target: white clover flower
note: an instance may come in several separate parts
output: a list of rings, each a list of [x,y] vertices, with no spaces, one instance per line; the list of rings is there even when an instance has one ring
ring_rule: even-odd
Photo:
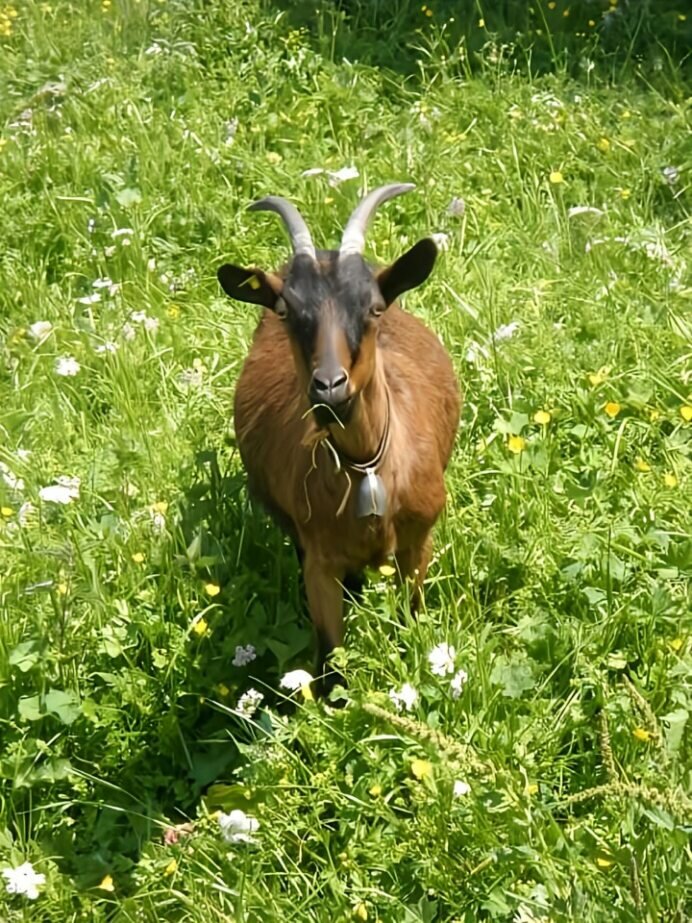
[[[16,476],[4,462],[0,461],[0,475],[6,484],[11,490],[20,491],[24,490],[24,483],[23,479]]]
[[[468,674],[462,669],[457,672],[453,677],[450,684],[453,698],[458,699],[462,694],[464,685],[468,679]]]
[[[520,325],[518,321],[514,321],[508,324],[504,324],[497,328],[492,335],[492,340],[497,343],[506,340],[511,339],[519,329]]]
[[[453,197],[447,208],[447,214],[454,217],[460,217],[464,215],[466,206],[464,200],[458,197]]]
[[[445,251],[449,249],[449,234],[442,232],[430,234],[430,236],[437,248],[441,251]]]
[[[202,386],[204,378],[204,370],[201,366],[182,370],[177,377],[177,382],[180,387],[185,390],[191,388],[198,388]]]
[[[253,688],[249,688],[239,699],[236,706],[236,710],[242,717],[249,718],[256,712],[264,698],[264,694]]]
[[[151,333],[155,333],[159,328],[160,323],[158,318],[147,316],[144,321],[143,324],[145,330]]]
[[[453,673],[455,669],[455,663],[456,651],[455,647],[450,645],[445,642],[442,642],[432,649],[428,656],[431,670],[435,675],[443,676]]]
[[[98,278],[92,283],[92,287],[97,289],[106,288],[110,288],[114,284],[109,277],[101,277],[103,278]]]
[[[95,352],[98,354],[114,354],[118,349],[120,345],[115,342],[111,341],[106,341],[102,344],[100,344],[95,347]]]
[[[28,326],[28,334],[33,340],[41,342],[47,338],[52,332],[54,328],[50,321],[38,321]]]
[[[80,477],[59,476],[56,480],[56,484],[44,487],[39,490],[39,496],[41,500],[58,504],[66,505],[79,498],[80,494]]]
[[[129,342],[135,339],[136,334],[136,330],[130,323],[126,322],[123,326],[121,330],[121,335],[124,340]]]
[[[88,305],[92,305],[101,302],[102,298],[100,292],[95,292],[91,294],[86,296],[76,299],[79,304]]]
[[[31,900],[36,900],[39,895],[38,886],[45,884],[45,875],[41,873],[36,873],[31,862],[26,862],[16,868],[8,867],[3,869],[2,874],[6,881],[6,888],[8,893],[21,895],[26,897]]]
[[[674,166],[668,166],[662,169],[662,174],[665,181],[668,185],[674,185],[678,182],[679,178],[679,169]]]
[[[469,364],[478,365],[480,361],[484,359],[487,360],[489,356],[487,349],[481,344],[474,340],[472,340],[469,345],[465,354],[465,359]]]
[[[284,675],[280,681],[280,688],[293,692],[308,687],[314,678],[307,671],[298,669],[289,672]]]
[[[405,710],[411,710],[418,700],[418,693],[416,689],[408,683],[405,683],[399,691],[393,689],[389,692],[389,696],[398,711]]]
[[[232,661],[232,664],[237,667],[242,667],[256,659],[256,651],[253,645],[249,644],[244,647],[240,645],[236,646],[235,651],[235,655]]]
[[[462,780],[455,780],[453,788],[453,793],[454,797],[463,797],[467,795],[471,792],[471,788],[469,784]]]
[[[81,367],[78,361],[73,356],[64,356],[57,359],[56,358],[55,367],[56,374],[65,377],[75,377],[79,372]]]
[[[256,842],[251,834],[255,833],[259,828],[259,823],[256,818],[246,814],[243,810],[236,809],[227,814],[220,812],[218,816],[218,821],[222,835],[226,842],[234,844],[239,843],[247,843],[251,844]]]

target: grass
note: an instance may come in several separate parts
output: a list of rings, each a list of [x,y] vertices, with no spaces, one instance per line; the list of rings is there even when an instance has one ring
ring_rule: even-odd
[[[257,2],[32,2],[0,7],[0,195],[4,208],[0,234],[0,869],[30,862],[46,879],[35,902],[0,887],[2,921],[477,921],[683,921],[687,914],[684,870],[689,861],[690,508],[692,387],[689,254],[690,90],[675,60],[654,47],[660,67],[629,62],[620,73],[589,37],[589,61],[536,76],[492,40],[470,62],[435,20],[401,41],[419,63],[415,79],[332,53],[321,37],[294,28],[279,8]],[[350,685],[344,710],[281,695],[279,677],[312,661],[311,637],[292,551],[247,499],[230,421],[233,389],[257,319],[255,311],[222,298],[214,271],[226,258],[271,268],[287,253],[279,222],[244,210],[262,193],[284,194],[300,204],[320,244],[335,241],[361,190],[398,179],[417,182],[418,191],[383,208],[368,239],[372,257],[386,263],[429,232],[448,236],[434,276],[404,303],[444,338],[465,391],[465,406],[421,616],[413,620],[388,575],[372,574],[362,604],[351,609],[341,665]],[[460,697],[429,668],[428,653],[442,641],[455,646],[455,667],[469,674]],[[259,819],[254,844],[224,842],[215,812],[236,809]],[[334,187],[304,169],[356,166],[361,176]],[[252,720],[237,713],[237,701],[252,686],[266,696]],[[408,682],[419,692],[411,710],[396,711],[388,693]],[[81,480],[62,484],[66,505],[39,498],[60,476]],[[250,645],[258,657],[244,667],[232,666],[237,645]],[[67,356],[79,364],[73,376],[56,373]],[[325,2],[318,24],[334,13]]]

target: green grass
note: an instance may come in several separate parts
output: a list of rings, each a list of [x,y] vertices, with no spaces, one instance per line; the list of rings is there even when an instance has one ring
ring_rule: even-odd
[[[690,90],[674,60],[658,50],[660,66],[616,69],[590,36],[585,67],[569,48],[555,50],[554,70],[539,77],[490,42],[470,62],[435,21],[400,41],[419,61],[415,79],[332,54],[321,29],[334,10],[320,3],[315,36],[295,29],[277,6],[248,2],[25,2],[0,8],[0,395],[0,870],[30,861],[47,879],[36,902],[0,889],[2,921],[451,921],[683,921],[687,916],[684,867],[689,867],[690,521],[692,379],[689,184]],[[311,666],[312,644],[293,551],[247,499],[230,420],[234,384],[251,339],[257,313],[222,297],[214,273],[225,259],[272,268],[287,255],[280,223],[245,210],[259,195],[280,193],[299,203],[320,244],[334,244],[362,189],[410,179],[418,190],[382,208],[369,237],[369,254],[384,263],[428,233],[449,235],[431,281],[404,300],[448,345],[465,393],[463,419],[448,476],[449,507],[438,528],[424,611],[414,620],[389,577],[373,573],[361,605],[352,608],[341,663],[349,684],[347,708],[283,699],[278,680],[289,669]],[[224,843],[215,812],[237,807],[260,820],[255,845]],[[429,667],[428,652],[449,642],[468,678],[460,698]],[[80,477],[79,497],[64,505],[40,501],[38,492],[61,476]],[[354,165],[361,176],[335,187],[303,170]],[[250,686],[265,693],[263,707],[250,722],[233,711]],[[397,713],[387,693],[408,681],[420,694],[411,711]],[[245,668],[232,666],[236,646],[251,644],[259,656]],[[71,355],[81,366],[74,377],[56,375],[56,361]],[[165,828],[190,821],[193,827],[167,846]],[[40,320],[53,326],[41,341],[28,328]],[[517,322],[510,337],[492,339],[499,327]],[[465,201],[463,214],[448,213],[455,196]],[[155,318],[157,330],[130,316]],[[454,797],[458,779],[471,791]]]

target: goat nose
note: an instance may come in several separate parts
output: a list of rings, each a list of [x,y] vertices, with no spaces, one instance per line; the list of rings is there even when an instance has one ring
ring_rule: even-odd
[[[337,404],[346,399],[348,386],[348,375],[345,369],[341,368],[332,373],[325,370],[318,369],[313,373],[311,385],[311,396],[314,401],[330,404]]]

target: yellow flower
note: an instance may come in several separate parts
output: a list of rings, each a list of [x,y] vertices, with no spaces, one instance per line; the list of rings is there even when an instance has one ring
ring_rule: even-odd
[[[650,732],[643,728],[638,727],[633,730],[632,734],[635,739],[641,742],[649,742],[651,738]]]
[[[596,23],[595,20],[591,19],[587,21],[590,28],[591,28],[595,27]]]
[[[510,435],[507,443],[507,447],[510,452],[518,455],[526,448],[526,440],[522,436],[514,435]]]
[[[564,183],[564,178],[562,172],[558,171],[552,171],[549,176],[550,183],[555,185]]]
[[[324,200],[324,205],[329,205],[333,203],[335,199],[331,196],[326,196]]]
[[[230,689],[223,683],[219,683],[217,686],[217,690],[222,697],[226,697],[230,694]]]
[[[134,563],[140,564],[144,562],[145,558],[144,554],[140,552],[137,552],[132,554],[131,558]]]
[[[638,456],[634,463],[634,467],[637,471],[645,473],[651,471],[651,467],[645,460]]]
[[[201,617],[193,624],[192,629],[194,633],[201,637],[208,632],[208,623],[204,617]]]
[[[597,387],[605,381],[610,371],[609,367],[603,365],[597,372],[588,374],[588,380],[593,387]]]
[[[57,591],[59,595],[66,595],[68,591],[68,587],[66,583],[62,582],[57,585]]]
[[[482,29],[483,28],[485,28],[485,20],[482,18],[481,17],[478,21],[478,27]]]
[[[379,784],[374,784],[369,790],[369,794],[373,797],[379,797],[382,793],[382,786]]]
[[[391,577],[395,575],[396,569],[390,565],[385,564],[379,567],[379,573],[386,577]]]
[[[431,18],[433,15],[433,11],[429,8],[428,7],[425,11],[425,13],[426,17]]]
[[[555,10],[557,5],[557,4],[554,0],[550,0],[547,5],[549,10]]]
[[[273,165],[279,164],[283,158],[279,153],[270,151],[266,154],[266,158],[267,162]]]
[[[678,480],[674,473],[666,473],[663,478],[665,486],[672,489],[678,486]]]
[[[688,19],[686,14],[679,13],[677,19],[678,17],[678,21],[683,22],[684,22]]]
[[[152,510],[164,516],[167,511],[169,504],[165,501],[158,501],[152,505]]]
[[[176,304],[171,304],[167,309],[167,313],[168,317],[174,320],[178,319],[180,315],[180,307]]]
[[[204,588],[206,593],[212,598],[217,596],[221,591],[220,585],[213,583],[207,583]]]
[[[178,868],[178,863],[174,857],[168,864],[164,870],[164,875],[168,876],[172,875],[176,872]]]
[[[368,921],[368,913],[365,904],[361,902],[354,908],[353,915],[356,919],[363,921]]]
[[[565,9],[563,12],[563,17],[565,18],[569,17],[570,13],[570,11],[569,9]]]
[[[610,868],[613,864],[612,860],[601,857],[596,858],[596,864],[599,868],[604,869]]]
[[[538,410],[534,415],[533,419],[535,423],[542,426],[546,426],[550,421],[552,417],[550,413],[544,410]]]
[[[596,143],[596,147],[603,153],[607,153],[610,149],[611,145],[609,140],[605,137],[601,137]]]
[[[112,876],[110,875],[106,875],[101,882],[97,887],[102,890],[113,892],[115,888]]]
[[[619,403],[612,401],[608,401],[604,407],[604,411],[609,418],[614,419],[619,414],[623,407]]]
[[[683,639],[678,637],[674,639],[670,642],[670,647],[673,651],[677,653],[682,649],[683,645]]]
[[[4,518],[9,518],[14,515],[14,511],[12,508],[4,506],[0,508],[0,512]]]
[[[692,421],[692,405],[684,404],[680,408],[680,413],[686,423]]]
[[[420,759],[414,759],[411,764],[411,772],[414,777],[419,780],[422,780],[431,776],[433,768],[431,763],[429,761]]]
[[[538,791],[538,785],[534,783],[527,785],[526,790],[526,794],[529,796],[535,795]]]
[[[661,412],[656,408],[651,408],[649,411],[649,418],[651,422],[656,422],[660,418]]]

